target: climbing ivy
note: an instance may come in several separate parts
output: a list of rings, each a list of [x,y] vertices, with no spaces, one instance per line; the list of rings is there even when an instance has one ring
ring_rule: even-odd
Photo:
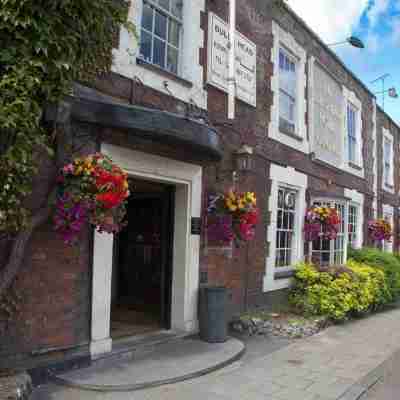
[[[70,93],[73,81],[87,82],[110,70],[112,59],[112,48],[122,23],[133,33],[133,26],[127,22],[127,14],[128,4],[123,0],[0,0],[0,234],[14,235],[25,229],[30,220],[30,212],[24,205],[24,200],[31,191],[32,179],[38,168],[38,148],[45,147],[51,154],[57,147],[54,133],[44,129],[41,123],[43,110],[47,103],[58,103],[65,95]]]

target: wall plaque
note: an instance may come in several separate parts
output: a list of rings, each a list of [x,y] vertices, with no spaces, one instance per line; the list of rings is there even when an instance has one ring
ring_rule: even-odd
[[[208,65],[207,82],[228,93],[228,67],[229,55],[228,51],[229,35],[229,25],[216,15],[210,12],[209,17],[208,52]],[[235,44],[235,65],[236,95],[239,99],[253,106],[256,106],[256,58],[257,54],[256,45],[240,33],[236,31]]]
[[[201,229],[202,221],[200,217],[192,217],[191,220],[191,234],[194,235],[200,235],[201,233]]]
[[[343,160],[344,137],[343,130],[343,105],[344,99],[341,85],[321,66],[314,62],[313,75],[313,109],[312,113],[313,125],[313,149],[316,158],[333,165],[337,167],[341,167]]]

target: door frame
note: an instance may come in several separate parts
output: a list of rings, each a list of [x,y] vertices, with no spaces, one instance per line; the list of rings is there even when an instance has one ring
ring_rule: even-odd
[[[199,280],[200,236],[191,234],[191,217],[201,217],[202,181],[202,166],[183,162],[129,149],[123,147],[102,143],[101,152],[110,157],[132,177],[147,180],[170,184],[175,186],[174,213],[174,228],[172,258],[172,284],[171,317],[171,329],[178,332],[196,332],[198,328],[197,303]],[[96,231],[94,235],[93,258],[92,292],[91,334],[90,351],[92,358],[96,358],[112,350],[112,340],[110,336],[111,288],[112,269],[114,254],[114,236],[106,233],[101,234]]]

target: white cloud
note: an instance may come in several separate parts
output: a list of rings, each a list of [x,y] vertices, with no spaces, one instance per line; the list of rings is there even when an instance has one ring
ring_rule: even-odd
[[[358,23],[363,13],[367,8],[370,0],[288,0],[288,3],[292,8],[319,36],[327,43],[343,40],[351,35],[353,29]],[[379,1],[387,1],[385,0],[376,0]]]
[[[376,26],[380,18],[381,17],[387,12],[390,4],[390,0],[375,0],[370,7],[367,13],[367,16],[369,20],[370,25],[372,28]]]
[[[400,20],[395,20],[391,23],[392,33],[391,31],[391,36],[392,42],[394,46],[400,47]]]

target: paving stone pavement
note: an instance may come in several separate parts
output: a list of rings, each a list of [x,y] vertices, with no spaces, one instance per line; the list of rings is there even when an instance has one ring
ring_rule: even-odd
[[[370,390],[361,397],[360,400],[400,400],[400,351],[389,360],[385,364],[382,369],[380,378],[370,389]]]
[[[74,399],[93,400],[211,400],[343,400],[359,398],[360,380],[378,367],[393,354],[400,349],[400,309],[396,309],[345,324],[334,326],[310,338],[299,340],[272,353],[262,357],[247,357],[222,370],[193,380],[158,388],[134,392],[117,392],[107,393],[83,391],[61,387],[51,386],[44,388],[35,395],[33,400],[70,400]]]

